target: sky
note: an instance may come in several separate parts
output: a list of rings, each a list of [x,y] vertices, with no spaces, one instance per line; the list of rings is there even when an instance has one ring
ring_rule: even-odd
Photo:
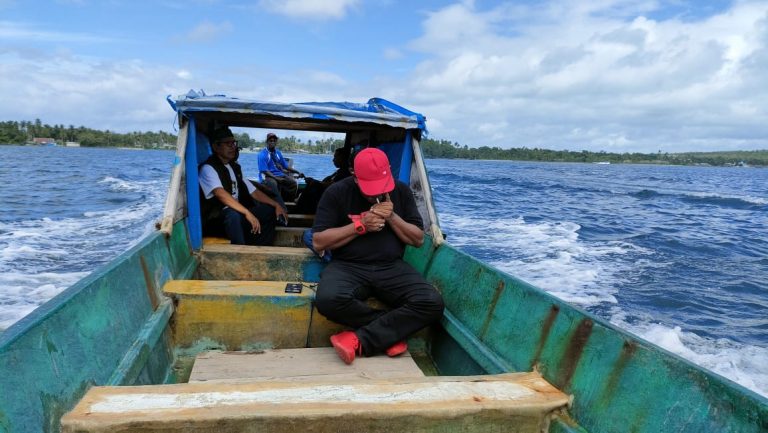
[[[411,1],[383,0],[0,0],[0,121],[40,119],[43,123],[81,126],[117,132],[175,130],[174,114],[165,99],[195,90],[257,100],[288,102],[325,101],[363,102],[380,96],[426,116],[430,138],[447,140],[471,147],[489,146],[645,153],[768,149],[768,1],[689,0]]]

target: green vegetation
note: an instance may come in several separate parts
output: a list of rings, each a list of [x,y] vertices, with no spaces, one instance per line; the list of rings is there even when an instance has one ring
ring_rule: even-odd
[[[344,146],[344,140],[339,139],[309,140],[306,143],[299,138],[292,136],[284,137],[280,136],[278,147],[282,152],[291,153],[299,152],[300,153],[323,154],[332,153],[334,149],[339,148]],[[243,134],[235,133],[235,137],[238,141],[240,148],[249,149],[263,148],[266,144],[264,141],[258,141],[251,138],[248,134],[242,133]]]
[[[470,159],[539,161],[562,162],[585,162],[636,163],[692,165],[734,166],[739,165],[768,166],[768,150],[748,151],[665,153],[660,152],[647,154],[641,153],[616,153],[580,151],[562,151],[534,148],[519,148],[503,149],[496,147],[486,147],[472,148],[445,140],[424,139],[421,143],[425,158]]]
[[[738,165],[768,166],[768,150],[711,152],[665,153],[617,153],[578,151],[563,151],[534,148],[517,148],[505,149],[483,146],[475,149],[445,140],[424,139],[421,143],[425,158],[509,160],[565,162],[585,162],[636,163],[687,165],[736,166]],[[76,142],[85,147],[129,147],[151,149],[173,149],[176,144],[176,135],[163,132],[135,132],[123,134],[81,127],[42,124],[40,119],[33,121],[12,121],[0,122],[0,144],[20,144],[32,143],[35,138],[53,138],[58,145],[63,145],[67,142]],[[310,140],[306,142],[294,136],[280,137],[280,149],[285,152],[315,153],[331,153],[335,148],[344,146],[344,141],[339,139]],[[255,140],[245,133],[237,133],[236,137],[242,148],[253,149],[265,146],[264,141]]]
[[[112,132],[108,130],[102,131],[87,128],[83,126],[76,127],[72,126],[42,124],[39,118],[34,121],[12,121],[0,122],[0,144],[22,144],[31,143],[37,138],[50,138],[55,140],[56,144],[63,145],[67,142],[76,142],[85,147],[130,147],[151,149],[155,148],[175,148],[176,136],[163,132],[135,132],[123,134]]]

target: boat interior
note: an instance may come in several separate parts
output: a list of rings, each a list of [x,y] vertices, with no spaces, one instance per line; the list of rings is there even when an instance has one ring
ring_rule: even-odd
[[[153,304],[171,303],[165,358],[172,365],[165,376],[140,386],[93,387],[62,421],[63,431],[115,431],[129,424],[134,431],[170,431],[181,428],[228,425],[215,431],[282,431],[287,428],[311,431],[547,431],[551,418],[569,406],[570,397],[551,386],[536,371],[490,375],[439,326],[426,329],[408,339],[408,351],[399,357],[358,357],[351,366],[343,363],[330,345],[330,336],[346,329],[318,314],[313,301],[318,280],[325,263],[306,247],[301,236],[313,225],[314,215],[293,213],[294,203],[288,201],[289,225],[278,226],[274,246],[234,246],[225,238],[203,237],[195,249],[195,195],[188,194],[186,218],[196,265],[188,279],[168,279],[156,295],[150,290]],[[396,178],[407,181],[421,196],[416,202],[435,233],[439,229],[429,195],[425,198],[426,177],[412,161],[411,132],[404,129],[365,125],[301,122],[233,116],[196,116],[197,125],[217,125],[332,131],[345,133],[345,150],[362,144],[382,149],[388,154]],[[207,129],[197,126],[197,162],[208,158]],[[406,259],[417,266],[427,264],[419,250],[409,247]],[[355,412],[355,423],[342,415]],[[373,298],[367,301],[388,308]]]
[[[758,433],[768,430],[768,400],[636,337],[513,276],[467,255],[443,239],[419,142],[426,131],[423,116],[377,98],[351,108],[349,103],[276,104],[192,93],[170,103],[179,115],[179,134],[168,194],[159,229],[0,334],[0,411],[0,432],[54,431],[75,432],[512,432],[549,433],[703,431]],[[207,134],[216,125],[274,130],[323,131],[345,134],[345,147],[364,143],[388,154],[394,176],[411,187],[425,225],[425,242],[418,248],[406,247],[404,259],[441,292],[446,306],[441,322],[410,337],[407,352],[399,357],[359,357],[350,366],[343,363],[330,345],[329,337],[343,328],[320,315],[314,306],[315,290],[325,263],[304,246],[300,235],[313,223],[314,215],[292,213],[288,227],[280,227],[273,246],[239,246],[219,238],[202,237],[197,167],[210,153]]]

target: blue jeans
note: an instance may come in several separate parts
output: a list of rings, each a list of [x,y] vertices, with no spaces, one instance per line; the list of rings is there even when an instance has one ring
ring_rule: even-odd
[[[221,215],[221,221],[226,237],[229,238],[232,244],[243,245],[272,245],[275,237],[275,226],[276,220],[275,213],[275,209],[271,206],[261,203],[257,203],[248,210],[259,220],[261,227],[261,233],[256,234],[252,233],[252,226],[247,220],[244,215],[228,207],[223,209]]]
[[[276,200],[285,208],[285,200],[291,201],[295,200],[298,188],[297,182],[290,174],[276,179],[271,177],[265,177],[263,184],[265,185],[276,194],[277,198]]]

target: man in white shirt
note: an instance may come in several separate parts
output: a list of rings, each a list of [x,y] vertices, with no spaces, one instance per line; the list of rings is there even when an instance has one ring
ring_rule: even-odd
[[[232,244],[249,245],[271,245],[274,239],[276,219],[283,218],[287,222],[287,216],[283,207],[257,188],[248,180],[243,178],[241,166],[236,162],[239,152],[238,144],[229,127],[221,127],[211,133],[209,138],[213,154],[199,167],[199,182],[201,189],[201,212],[204,234],[211,236],[226,236]]]

